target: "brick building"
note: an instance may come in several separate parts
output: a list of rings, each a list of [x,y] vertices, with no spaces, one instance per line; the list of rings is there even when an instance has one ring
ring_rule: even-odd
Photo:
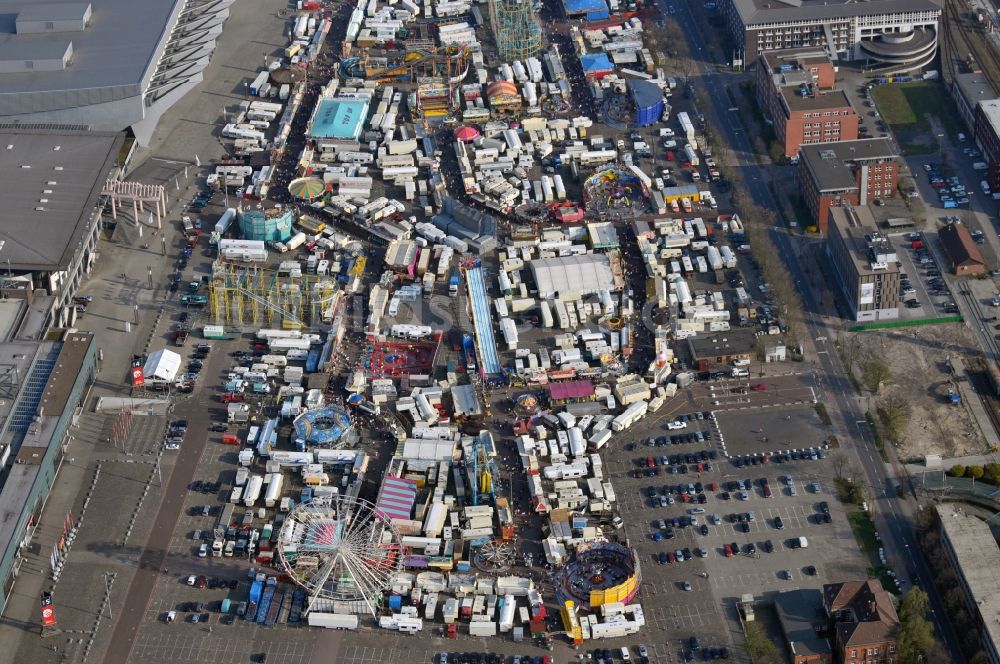
[[[898,175],[897,157],[889,141],[883,138],[803,145],[801,149],[798,171],[800,190],[814,222],[822,233],[826,233],[829,209],[849,203],[856,206],[866,205],[876,198],[887,198],[895,195]]]
[[[760,106],[772,122],[777,138],[782,142],[785,156],[792,157],[798,154],[800,145],[805,144],[858,139],[859,117],[843,91],[821,92],[833,88],[835,81],[835,68],[823,51],[818,49],[792,49],[787,51],[768,52],[760,55],[757,71],[757,93]]]
[[[985,271],[985,261],[981,253],[964,224],[950,223],[939,230],[938,234],[940,243],[948,260],[950,270],[958,276],[965,276],[981,274]]]
[[[862,581],[827,584],[823,586],[823,603],[833,631],[834,651],[838,661],[844,664],[897,664],[896,638],[899,622],[892,600],[876,578]]]

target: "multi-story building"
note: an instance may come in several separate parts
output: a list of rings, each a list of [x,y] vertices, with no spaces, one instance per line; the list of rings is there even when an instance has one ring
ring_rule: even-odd
[[[892,600],[876,578],[863,581],[826,584],[823,588],[823,604],[833,631],[834,652],[841,664],[895,664],[899,661],[896,649],[896,635],[900,624]]]
[[[937,505],[942,546],[948,561],[955,573],[968,610],[978,623],[982,646],[990,664],[1000,664],[1000,550],[988,522],[949,503]]]
[[[898,175],[897,156],[886,138],[878,138],[805,145],[801,147],[798,171],[801,193],[820,232],[826,233],[829,209],[847,204],[866,205],[874,199],[891,197],[895,194]]]
[[[770,52],[759,55],[757,73],[757,92],[759,104],[771,121],[778,140],[783,143],[785,157],[795,157],[803,144],[858,139],[859,118],[844,91],[820,92],[833,88],[835,73],[833,64],[821,49],[794,49],[790,51]]]
[[[987,179],[992,190],[996,191],[1000,190],[1000,99],[990,99],[977,102],[975,109],[974,122],[975,141],[980,148],[988,165]]]
[[[841,291],[854,319],[858,321],[874,321],[898,318],[900,298],[900,272],[896,264],[897,256],[888,238],[878,231],[873,217],[867,207],[855,207],[848,205],[829,209],[827,252]]]
[[[798,47],[823,47],[836,58],[865,61],[867,69],[873,73],[888,74],[907,72],[922,68],[933,61],[937,48],[937,31],[942,8],[929,0],[871,0],[867,2],[850,2],[846,0],[724,0],[721,7],[727,26],[738,48],[743,49],[743,62],[754,63],[760,53]]]

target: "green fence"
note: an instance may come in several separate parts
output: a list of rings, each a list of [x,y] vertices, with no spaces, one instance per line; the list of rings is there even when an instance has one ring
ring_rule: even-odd
[[[848,330],[852,332],[911,327],[961,322],[965,319],[960,315],[947,316],[930,318],[907,320],[900,320],[887,322],[869,323],[850,327]]]

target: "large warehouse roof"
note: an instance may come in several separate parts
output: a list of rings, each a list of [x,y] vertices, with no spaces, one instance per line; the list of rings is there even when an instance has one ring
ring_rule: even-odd
[[[0,0],[0,107],[0,116],[112,101],[138,95],[157,61],[160,44],[167,38],[175,8],[182,0],[94,0],[78,3],[48,3],[35,0]],[[53,70],[39,70],[26,64],[32,58],[22,55],[52,52],[53,44],[72,44],[72,64]],[[67,13],[68,8],[85,8],[89,5],[92,12],[88,24],[82,29],[68,29],[67,25],[75,13]],[[45,15],[50,22],[58,22],[61,32],[25,31],[25,23],[34,22]]]
[[[534,260],[529,263],[540,297],[547,297],[560,292],[576,292],[587,294],[614,289],[614,282],[608,257],[603,254],[586,254],[573,256]]]
[[[2,258],[9,261],[12,268],[26,270],[53,270],[67,268],[78,244],[86,233],[104,184],[113,167],[124,139],[123,135],[109,132],[61,131],[26,128],[0,130],[0,178],[4,191],[4,208],[0,218],[0,241],[4,242]]]

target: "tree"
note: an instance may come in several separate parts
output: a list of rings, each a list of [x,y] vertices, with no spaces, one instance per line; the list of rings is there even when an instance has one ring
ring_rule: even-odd
[[[882,386],[890,382],[891,378],[891,372],[888,365],[884,361],[872,358],[863,363],[862,368],[862,379],[867,387],[874,393],[878,393]]]
[[[947,474],[952,477],[963,477],[965,474],[965,466],[961,464],[955,464],[948,470]]]
[[[984,479],[993,484],[1000,484],[1000,464],[996,463],[988,463],[984,468]]]
[[[879,402],[881,418],[887,435],[893,443],[900,444],[912,411],[912,404],[898,391],[893,391],[884,396]]]
[[[753,664],[767,664],[775,660],[778,653],[773,641],[769,638],[760,623],[756,622],[750,622],[745,624],[745,649]]]
[[[897,648],[900,664],[917,664],[921,662],[927,662],[935,644],[932,623],[927,619],[928,599],[926,592],[918,586],[913,586],[903,599],[898,613],[900,625],[897,637]]]
[[[829,458],[835,473],[835,477],[840,480],[843,476],[844,470],[848,462],[848,458],[844,450],[838,449],[828,454],[828,458]]]
[[[966,476],[974,479],[978,479],[982,478],[984,474],[984,470],[983,466],[979,465],[971,465],[966,468]]]

